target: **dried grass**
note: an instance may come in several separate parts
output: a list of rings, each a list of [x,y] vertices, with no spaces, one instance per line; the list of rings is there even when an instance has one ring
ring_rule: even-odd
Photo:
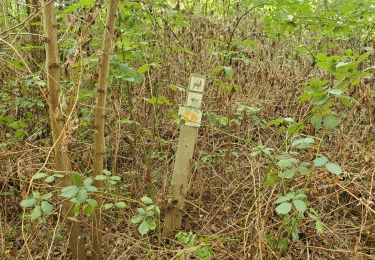
[[[214,128],[205,123],[201,126],[194,162],[193,175],[182,229],[210,237],[215,253],[213,259],[275,259],[280,255],[268,245],[267,239],[270,234],[278,234],[282,232],[280,219],[274,211],[274,199],[281,190],[264,186],[264,179],[271,166],[267,160],[248,156],[251,150],[259,141],[276,150],[286,137],[274,129],[263,129],[255,125],[248,119],[244,119],[241,125],[224,128]],[[229,36],[224,26],[205,19],[192,20],[192,29],[177,32],[179,43],[197,55],[169,50],[163,68],[153,70],[143,86],[131,86],[132,98],[130,105],[113,88],[108,109],[107,153],[106,164],[129,185],[122,198],[138,198],[145,194],[155,197],[159,204],[164,207],[173,165],[173,161],[178,135],[178,126],[172,122],[170,110],[175,111],[184,98],[184,93],[175,92],[168,89],[169,84],[186,86],[190,72],[206,73],[223,63],[209,51],[216,46],[208,39],[222,39]],[[350,94],[361,102],[352,109],[339,129],[326,133],[320,150],[334,161],[339,162],[345,170],[342,181],[325,172],[320,172],[307,181],[305,176],[289,184],[296,189],[302,188],[306,183],[311,206],[321,213],[325,229],[323,234],[317,234],[313,222],[307,221],[300,224],[301,242],[291,243],[284,259],[375,259],[374,183],[375,167],[375,141],[374,122],[375,84],[373,78],[358,87]],[[251,59],[249,66],[235,61],[231,65],[235,70],[234,82],[241,87],[234,95],[215,87],[211,77],[207,84],[203,108],[204,112],[215,112],[230,117],[234,116],[233,104],[237,102],[260,107],[262,119],[269,120],[282,116],[303,120],[309,109],[308,105],[301,105],[297,98],[308,78],[320,74],[305,57],[300,57],[297,63],[287,56],[291,46],[286,42],[275,43],[260,36],[257,48],[246,53]],[[30,178],[43,164],[51,145],[48,136],[35,140],[13,143],[0,150],[1,192],[7,191],[9,186],[17,187],[14,195],[0,197],[1,251],[11,250],[7,257],[13,256],[20,260],[27,258],[21,231],[20,217],[22,213],[19,203],[26,193]],[[137,206],[130,203],[130,208],[122,211],[106,212],[104,216],[106,259],[156,259],[159,255],[166,259],[178,259],[177,254],[181,249],[175,244],[164,246],[157,234],[142,239],[129,221]],[[57,213],[43,226],[32,224],[26,226],[27,242],[35,259],[44,259],[54,236],[51,255],[53,259],[68,258],[65,253],[67,245],[63,223],[56,224]],[[84,139],[77,132],[70,146],[74,169],[89,175],[91,168],[91,147],[90,133],[83,133]],[[161,107],[154,111],[151,105],[141,99],[149,96],[150,81],[159,94],[166,96],[173,104],[171,108]],[[129,113],[140,123],[139,127],[120,127],[115,124],[116,120],[128,117]],[[172,46],[177,41],[168,30],[158,32],[158,42],[167,42]],[[207,163],[202,162],[202,156],[222,153]],[[144,135],[156,121],[155,137]],[[89,232],[90,222],[82,219],[82,226]],[[251,24],[239,29],[238,35],[244,34]],[[47,185],[36,185],[35,188],[47,188]],[[49,162],[46,167],[52,171],[53,167]],[[127,138],[130,133],[134,140]]]

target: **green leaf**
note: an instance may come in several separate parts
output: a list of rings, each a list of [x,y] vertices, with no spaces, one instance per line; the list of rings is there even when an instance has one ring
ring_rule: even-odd
[[[306,203],[304,201],[300,200],[293,200],[293,203],[297,210],[298,211],[301,213],[305,212],[305,211],[307,207]]]
[[[31,212],[30,216],[31,220],[32,221],[33,221],[39,218],[40,216],[41,218],[42,213],[41,208],[40,206],[36,206]]]
[[[37,199],[37,200],[41,199],[41,195],[40,192],[36,192],[38,191],[31,193],[33,194],[33,198]]]
[[[36,205],[34,204],[38,201],[34,198],[27,198],[29,199],[22,200],[20,204],[20,206],[24,208],[31,207],[34,205]]]
[[[280,179],[279,177],[275,172],[271,171],[267,173],[266,178],[264,184],[270,187],[274,187],[277,184]]]
[[[288,127],[288,132],[292,135],[298,131],[303,130],[305,127],[303,123],[294,123]]]
[[[85,186],[85,189],[90,192],[97,192],[98,191],[97,187],[93,186]]]
[[[308,174],[309,172],[308,168],[306,168],[310,165],[309,164],[308,162],[304,162],[306,163],[301,163],[303,164],[299,165],[298,169],[298,172],[302,174]]]
[[[153,211],[155,209],[155,205],[150,205],[145,208],[146,212],[149,211]]]
[[[350,108],[353,106],[353,101],[354,101],[356,100],[352,98],[347,96],[340,96],[338,97],[342,104],[347,107]]]
[[[83,183],[84,186],[91,186],[93,182],[92,178],[88,178],[84,180]]]
[[[142,197],[140,200],[145,204],[152,204],[153,202],[154,201],[150,198],[146,196]]]
[[[278,199],[274,202],[277,204],[288,201],[291,199],[289,196],[282,196],[278,197]]]
[[[94,208],[98,206],[98,202],[94,199],[87,199],[86,202],[92,206]]]
[[[138,72],[143,74],[148,71],[149,71],[150,67],[150,64],[145,64],[143,65],[137,69]]]
[[[111,176],[110,179],[114,181],[120,181],[121,179],[121,177],[119,176]]]
[[[315,224],[316,229],[319,234],[323,233],[324,229],[323,223],[318,219],[316,219]]]
[[[317,167],[321,167],[325,165],[328,161],[326,157],[324,156],[319,156],[315,158],[314,161],[313,160],[315,166]]]
[[[76,196],[77,202],[83,202],[87,200],[88,198],[88,193],[86,189],[80,189]]]
[[[358,57],[357,61],[358,63],[361,62],[365,61],[372,53],[373,55],[373,52],[371,51],[369,51],[365,53]]]
[[[83,181],[81,175],[80,177],[79,173],[75,172],[72,173],[72,178],[75,185],[80,186],[84,185],[83,184]]]
[[[281,178],[290,179],[294,177],[296,173],[296,168],[292,168],[288,169],[284,171],[279,173],[278,176]]]
[[[229,118],[221,116],[218,118],[219,125],[220,124],[224,126],[228,126],[230,121]]]
[[[82,7],[89,8],[93,7],[95,3],[94,4],[94,0],[80,0],[79,3],[80,6]]]
[[[105,204],[104,205],[104,209],[106,210],[112,208],[114,204],[112,203],[107,203]]]
[[[154,211],[146,211],[146,215],[147,217],[151,217],[154,216]]]
[[[287,168],[297,163],[299,161],[295,158],[289,158],[287,159],[283,159],[278,161],[278,166],[282,169]]]
[[[116,202],[115,205],[119,208],[123,208],[127,207],[127,204],[124,202]]]
[[[51,192],[49,193],[44,194],[41,198],[43,200],[48,200],[52,197],[53,193]]]
[[[80,207],[80,203],[79,205],[78,203],[74,205],[73,209],[73,213],[74,217],[77,217],[79,215]]]
[[[70,198],[75,197],[77,193],[78,193],[80,189],[75,185],[71,185],[71,186],[64,187],[61,191],[61,196],[66,198]]]
[[[315,141],[314,138],[310,137],[305,137],[307,138],[300,138],[293,141],[291,145],[297,148],[302,148],[300,149],[306,148],[310,148],[312,144],[314,144]]]
[[[146,221],[148,225],[150,230],[154,230],[156,227],[157,226],[155,221],[151,218],[148,218]]]
[[[140,214],[136,215],[131,218],[131,222],[134,224],[137,224],[141,222],[144,218],[144,216]]]
[[[320,130],[322,126],[322,124],[323,118],[320,116],[313,116],[311,120],[311,123],[315,126],[313,127],[317,130]]]
[[[50,183],[54,182],[55,178],[55,176],[53,175],[48,177],[45,179],[45,182]]]
[[[335,163],[327,163],[325,166],[326,169],[330,172],[336,175],[340,175],[342,172],[342,170],[340,166]]]
[[[15,133],[15,137],[19,138],[20,137],[26,134],[27,133],[23,130],[17,130]]]
[[[9,127],[10,127],[17,130],[18,129],[22,129],[27,127],[28,125],[25,123],[21,121],[16,121],[14,122],[10,124],[9,123]]]
[[[218,120],[218,117],[213,113],[208,113],[207,116],[209,123],[213,125],[217,124]]]
[[[285,203],[282,203],[278,206],[276,208],[276,212],[279,214],[287,214],[291,211],[292,205],[292,204],[288,202],[283,202]]]
[[[45,177],[48,176],[46,173],[42,172],[40,172],[36,173],[33,177],[33,179],[40,179]]]
[[[138,230],[139,232],[142,236],[148,233],[150,229],[149,224],[145,221],[144,221],[139,225]]]
[[[223,66],[225,67],[223,67],[226,77],[230,79],[233,77],[234,73],[234,71],[232,67]]]
[[[332,89],[328,91],[330,94],[337,95],[339,96],[340,95],[344,92],[343,91],[342,89]]]
[[[87,203],[88,204],[84,204],[83,207],[83,209],[87,216],[89,216],[89,217],[93,215],[94,211],[94,207],[91,205]]]
[[[41,206],[41,210],[45,213],[52,213],[53,211],[53,207],[50,203],[46,201],[42,201]]]
[[[101,180],[106,180],[108,177],[105,175],[97,175],[97,177],[96,175],[94,179],[96,180],[103,181]]]
[[[300,193],[296,194],[292,194],[294,195],[290,198],[297,199],[307,199],[307,195],[304,193]]]
[[[112,174],[109,170],[105,169],[104,168],[103,172],[105,175],[110,176]]]
[[[340,124],[340,120],[335,116],[331,115],[327,116],[326,115],[323,119],[323,124],[326,128],[330,129],[334,129],[335,128]]]

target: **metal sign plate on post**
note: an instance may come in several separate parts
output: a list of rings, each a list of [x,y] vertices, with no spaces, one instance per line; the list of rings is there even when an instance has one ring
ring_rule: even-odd
[[[200,108],[202,103],[203,93],[189,92],[188,95],[187,102],[187,106],[189,107]]]
[[[205,83],[206,77],[202,75],[192,73],[191,76],[189,86],[189,91],[197,92],[202,93],[204,92]]]
[[[189,107],[180,107],[179,110],[179,115],[185,120],[185,124],[186,126],[199,127],[201,122],[202,116],[202,112],[199,110],[195,108]]]
[[[183,210],[186,195],[188,191],[188,187],[191,174],[191,162],[193,155],[198,132],[202,117],[201,107],[205,81],[205,76],[196,74],[192,74],[190,79],[188,95],[187,96],[187,107],[183,106],[179,108],[179,115],[185,120],[185,124],[181,128],[172,178],[171,183],[170,194],[172,198],[172,202],[167,209],[164,221],[163,234],[164,237],[173,237],[174,232],[180,228],[182,220]]]

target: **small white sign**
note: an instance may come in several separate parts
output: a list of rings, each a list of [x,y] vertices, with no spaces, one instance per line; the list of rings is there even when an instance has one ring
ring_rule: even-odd
[[[182,107],[182,105],[179,109],[179,114],[185,121],[185,125],[187,126],[200,127],[200,125],[202,118],[202,112],[198,109],[191,107]]]
[[[205,80],[205,76],[204,76],[197,74],[192,74],[190,79],[189,90],[191,91],[203,93],[204,91]]]
[[[202,104],[202,99],[203,93],[191,92],[188,93],[187,102],[187,106],[196,108],[200,108]]]

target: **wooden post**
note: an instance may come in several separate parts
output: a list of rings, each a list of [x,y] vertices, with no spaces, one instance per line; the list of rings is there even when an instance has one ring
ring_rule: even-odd
[[[191,162],[202,116],[201,107],[205,81],[205,77],[197,74],[192,74],[190,80],[186,106],[180,107],[179,114],[185,121],[185,125],[182,125],[179,139],[170,190],[172,201],[170,201],[165,216],[163,232],[163,237],[171,238],[176,230],[180,228],[182,220],[183,210],[185,202],[185,198],[188,191],[188,187],[191,174]]]

